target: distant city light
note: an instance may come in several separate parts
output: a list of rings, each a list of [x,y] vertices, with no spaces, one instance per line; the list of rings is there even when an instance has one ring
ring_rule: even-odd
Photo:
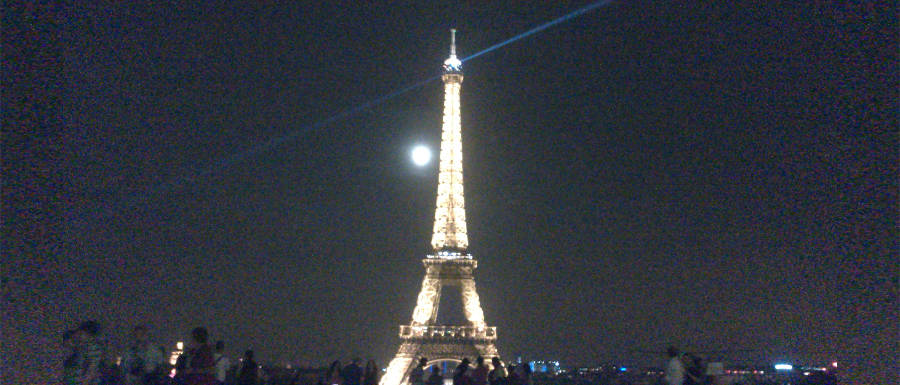
[[[793,366],[790,364],[777,364],[773,367],[777,370],[786,370],[788,371],[793,370]]]
[[[540,360],[534,361],[527,362],[534,372],[543,373],[560,373],[564,372],[560,367],[559,361],[547,361]]]
[[[418,145],[413,149],[411,154],[413,163],[420,167],[428,164],[431,158],[431,152],[428,147],[422,145]]]
[[[183,348],[184,346],[183,342],[180,341],[176,343],[176,350],[171,352],[169,363],[174,366],[176,365],[178,358],[183,352]],[[176,371],[173,366],[168,376],[174,378]]]

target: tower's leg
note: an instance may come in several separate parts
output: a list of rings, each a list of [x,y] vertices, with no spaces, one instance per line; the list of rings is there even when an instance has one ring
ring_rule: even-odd
[[[494,357],[499,357],[499,353],[496,347],[493,343],[482,345],[477,345],[475,346],[481,356],[485,358],[486,361],[490,361]]]
[[[422,288],[417,299],[417,303],[412,316],[413,324],[423,325],[431,323],[436,319],[437,313],[437,309],[441,287],[441,282],[439,279],[426,276],[423,281]]]
[[[385,373],[379,381],[379,385],[400,385],[408,379],[409,374],[416,364],[416,355],[420,348],[417,343],[409,342],[403,342],[400,347],[396,356],[392,359],[387,368]]]
[[[476,288],[474,278],[465,278],[460,283],[460,287],[465,315],[468,321],[475,327],[485,327],[484,315],[480,303],[479,297]]]

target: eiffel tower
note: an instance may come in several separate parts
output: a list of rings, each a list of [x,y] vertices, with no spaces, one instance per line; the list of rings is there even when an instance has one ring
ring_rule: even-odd
[[[496,327],[486,326],[473,275],[478,262],[466,251],[468,246],[463,189],[461,128],[460,111],[460,89],[463,78],[462,63],[456,56],[455,29],[451,29],[451,46],[450,57],[444,62],[442,78],[445,92],[439,172],[434,228],[432,240],[433,254],[426,257],[423,261],[426,272],[410,324],[400,326],[401,345],[396,355],[390,363],[379,385],[408,385],[410,373],[421,357],[428,357],[429,365],[447,362],[458,362],[464,357],[474,358],[479,355],[488,360],[499,355],[494,343],[497,337]],[[456,326],[438,325],[437,318],[441,294],[444,288],[454,288],[460,291],[466,324]]]

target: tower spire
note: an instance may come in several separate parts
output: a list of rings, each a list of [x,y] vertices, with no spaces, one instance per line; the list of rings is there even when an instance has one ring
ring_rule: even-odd
[[[456,55],[456,48],[455,39],[456,29],[451,29],[451,48],[450,53],[451,57],[455,57]]]
[[[451,29],[451,48],[450,57],[444,62],[442,79],[445,85],[445,93],[437,195],[433,236],[431,243],[437,258],[449,258],[472,257],[465,253],[468,246],[463,188],[462,153],[460,108],[460,89],[463,78],[461,61],[456,57],[455,29]]]
[[[449,58],[444,61],[443,67],[445,74],[457,73],[461,75],[462,69],[462,62],[457,58],[456,53],[456,42],[455,37],[456,33],[456,29],[451,29],[451,41],[450,54]],[[460,75],[459,83],[462,80]],[[444,79],[444,82],[447,83],[447,79]]]

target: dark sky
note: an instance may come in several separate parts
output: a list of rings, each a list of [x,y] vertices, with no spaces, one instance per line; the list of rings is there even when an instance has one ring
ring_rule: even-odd
[[[131,326],[144,323],[167,349],[200,324],[228,343],[230,355],[251,347],[263,361],[317,365],[358,355],[385,366],[398,347],[397,325],[409,322],[423,274],[420,260],[428,253],[438,167],[414,168],[407,155],[414,144],[439,145],[443,90],[437,80],[341,120],[313,127],[316,123],[434,75],[448,52],[448,28],[458,28],[459,54],[464,57],[587,4],[563,1],[541,6],[496,3],[377,6],[202,2],[96,5],[90,2],[58,8],[9,6],[4,12],[3,87],[3,383],[41,381],[58,369],[60,333],[87,318],[103,322],[111,345],[121,347]],[[488,323],[499,327],[498,347],[506,358],[557,359],[566,364],[662,365],[663,357],[636,351],[661,350],[670,342],[692,350],[737,350],[710,357],[731,363],[840,362],[853,378],[896,379],[898,258],[897,13],[893,5],[825,5],[760,3],[748,6],[619,1],[465,63],[461,113],[470,251],[480,262],[476,280]]]

